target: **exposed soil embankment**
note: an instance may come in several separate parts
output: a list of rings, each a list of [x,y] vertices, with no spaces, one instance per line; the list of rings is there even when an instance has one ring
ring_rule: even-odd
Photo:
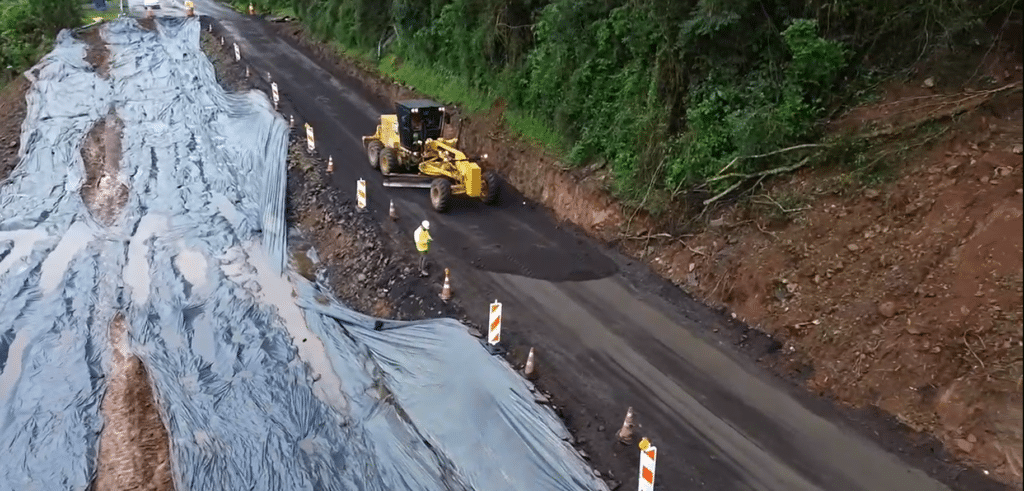
[[[17,163],[21,132],[21,126],[26,114],[26,105],[25,94],[30,84],[24,76],[18,76],[0,91],[0,180],[6,179]]]

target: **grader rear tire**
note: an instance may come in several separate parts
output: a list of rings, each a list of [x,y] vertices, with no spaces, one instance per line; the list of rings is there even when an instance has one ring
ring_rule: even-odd
[[[395,151],[390,148],[385,148],[380,151],[379,163],[380,171],[384,174],[390,174],[396,170],[399,164]]]
[[[483,203],[490,205],[495,203],[500,193],[500,189],[501,181],[497,173],[491,170],[485,172],[483,176],[481,193],[480,197]]]
[[[430,194],[431,204],[435,210],[442,213],[448,210],[451,204],[452,194],[451,184],[447,179],[441,178],[437,178],[431,183]]]
[[[381,151],[384,149],[383,145],[380,141],[374,140],[369,143],[367,147],[367,155],[371,168],[375,169],[379,168],[379,163]]]

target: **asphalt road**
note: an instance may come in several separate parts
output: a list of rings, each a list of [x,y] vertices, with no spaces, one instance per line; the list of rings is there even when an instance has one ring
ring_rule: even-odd
[[[559,225],[540,207],[525,201],[506,186],[501,203],[492,208],[470,201],[442,216],[431,210],[426,190],[383,188],[380,177],[366,162],[359,137],[372,133],[379,115],[391,109],[363,93],[353,82],[334,76],[293,45],[279,38],[263,21],[235,13],[218,2],[196,1],[197,14],[216,18],[227,43],[237,42],[243,57],[263,79],[269,72],[280,87],[285,117],[294,113],[297,132],[305,121],[315,127],[318,153],[335,158],[334,184],[354,196],[357,178],[367,179],[369,207],[373,216],[386,221],[389,200],[393,200],[401,217],[398,227],[412,248],[412,231],[421,219],[430,219],[434,241],[433,263],[451,269],[454,293],[476,323],[486,324],[486,305],[495,298],[503,301],[505,336],[515,345],[536,347],[545,377],[556,387],[555,398],[583,407],[570,414],[604,424],[608,442],[593,443],[625,456],[636,452],[635,447],[615,447],[612,441],[628,405],[636,409],[641,432],[658,445],[657,489],[762,490],[936,490],[951,489],[853,429],[825,405],[810,403],[785,383],[762,372],[755,363],[710,333],[731,321],[690,299],[667,299],[624,258]],[[181,15],[181,1],[163,0],[160,15]],[[635,470],[617,476],[628,490],[635,485]]]

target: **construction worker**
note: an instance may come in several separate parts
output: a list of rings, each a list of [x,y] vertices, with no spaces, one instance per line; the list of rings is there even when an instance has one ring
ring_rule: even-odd
[[[421,255],[420,264],[421,276],[427,276],[426,265],[426,257],[432,238],[429,233],[429,222],[425,219],[414,233],[414,237],[417,249]]]

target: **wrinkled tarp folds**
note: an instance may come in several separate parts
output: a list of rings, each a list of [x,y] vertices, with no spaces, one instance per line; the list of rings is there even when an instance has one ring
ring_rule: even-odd
[[[447,319],[402,323],[398,329],[373,331],[374,319],[348,309],[288,267],[284,207],[287,125],[262,93],[225,94],[200,48],[198,19],[158,19],[156,31],[145,30],[130,18],[103,25],[101,33],[110,48],[109,76],[101,79],[84,59],[85,46],[62,31],[52,52],[32,70],[19,166],[0,189],[0,469],[0,489],[86,489],[95,476],[102,417],[99,409],[111,356],[107,328],[117,311],[127,314],[131,349],[146,364],[171,439],[172,473],[179,489],[482,490],[607,490],[567,442],[568,433],[549,408],[534,404],[528,384],[500,359],[488,355],[462,324]],[[80,150],[85,133],[113,109],[124,124],[119,178],[129,189],[128,202],[113,227],[94,220],[78,194],[85,175]]]

